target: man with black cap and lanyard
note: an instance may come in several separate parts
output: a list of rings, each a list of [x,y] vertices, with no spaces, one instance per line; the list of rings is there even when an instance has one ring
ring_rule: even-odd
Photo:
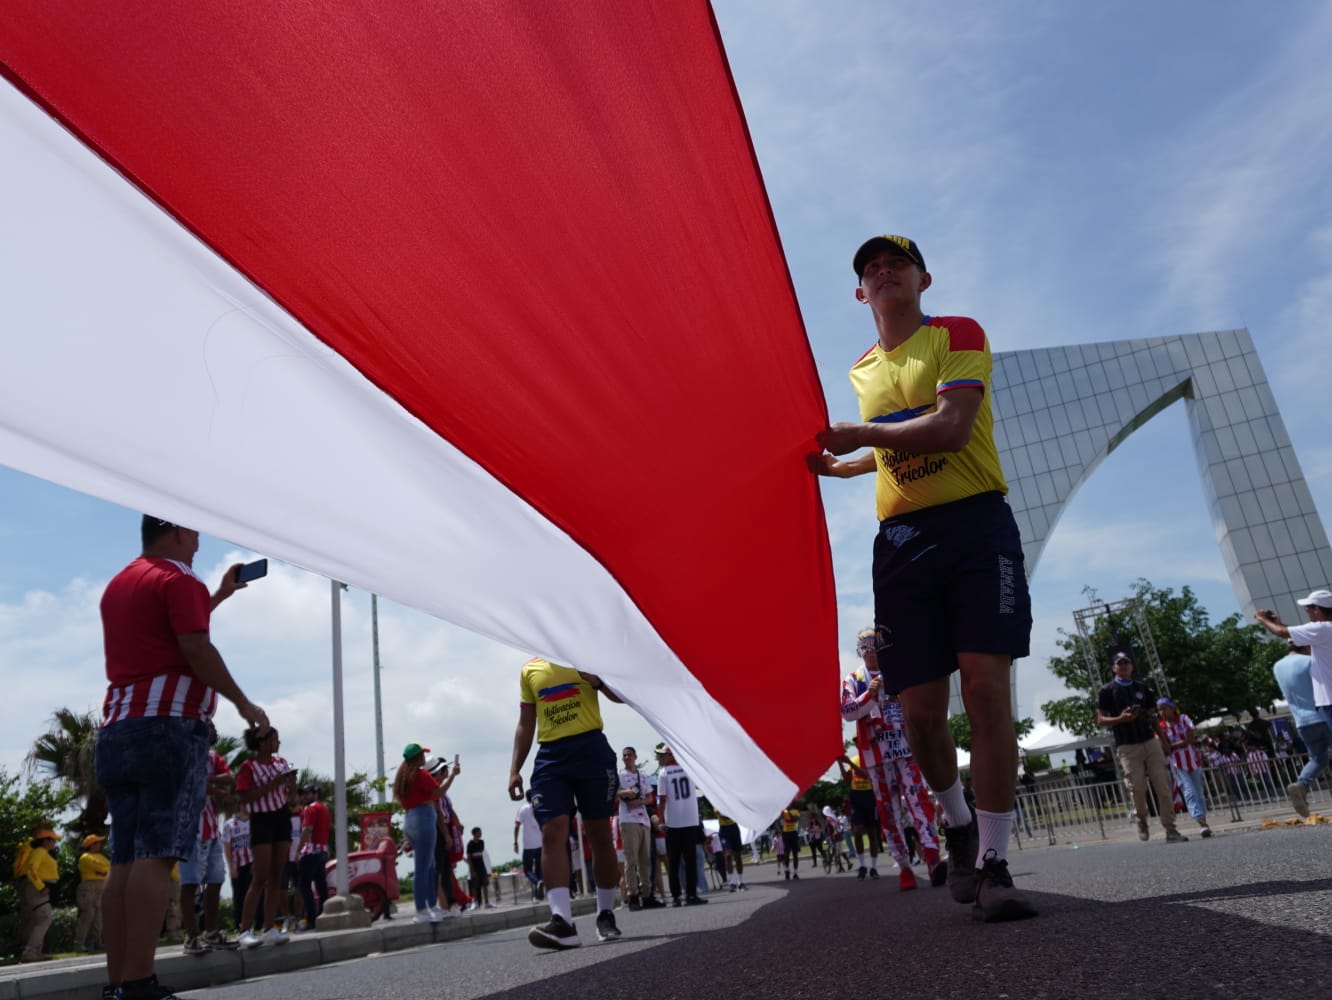
[[[1147,841],[1150,837],[1146,792],[1149,781],[1155,795],[1160,821],[1166,832],[1166,843],[1184,842],[1188,839],[1178,831],[1173,806],[1172,783],[1163,740],[1156,728],[1156,696],[1145,683],[1133,677],[1134,667],[1131,657],[1125,651],[1114,655],[1112,666],[1114,678],[1098,692],[1097,717],[1099,725],[1111,729],[1125,784],[1131,796],[1136,814],[1139,840]]]
[[[948,885],[955,901],[973,904],[973,917],[990,922],[1034,917],[1035,908],[1014,886],[1005,861],[1013,817],[1018,752],[1011,710],[1010,675],[1013,659],[1028,655],[1031,618],[1020,535],[1004,496],[1008,491],[993,438],[989,390],[992,360],[984,330],[970,318],[925,316],[920,295],[933,284],[918,245],[904,236],[886,235],[869,238],[853,255],[857,300],[870,308],[878,339],[851,370],[850,378],[860,402],[860,422],[833,424],[817,436],[824,453],[810,458],[816,474],[844,478],[876,472],[876,506],[880,526],[874,547],[873,578],[879,668],[887,691],[900,694],[909,743],[926,781],[937,796],[947,824]],[[967,803],[957,769],[955,748],[948,726],[949,676],[960,670],[962,696],[973,730],[972,772],[977,809]],[[836,458],[860,448],[873,449],[848,460]]]

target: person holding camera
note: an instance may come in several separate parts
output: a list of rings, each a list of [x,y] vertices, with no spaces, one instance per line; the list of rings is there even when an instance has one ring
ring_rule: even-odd
[[[1131,795],[1136,815],[1139,840],[1146,841],[1150,838],[1146,792],[1150,781],[1158,806],[1159,818],[1166,832],[1166,843],[1184,842],[1188,839],[1178,831],[1173,808],[1172,783],[1162,739],[1156,727],[1156,696],[1144,682],[1133,677],[1134,667],[1131,657],[1126,652],[1118,652],[1112,660],[1113,680],[1101,688],[1098,694],[1097,720],[1101,726],[1111,729],[1127,789]]]

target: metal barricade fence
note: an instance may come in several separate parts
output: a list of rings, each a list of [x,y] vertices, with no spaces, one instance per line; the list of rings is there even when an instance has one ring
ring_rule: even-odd
[[[1088,782],[1076,774],[1045,781],[1018,790],[1014,815],[1013,834],[1021,848],[1024,840],[1042,841],[1050,845],[1094,838],[1107,839],[1110,834],[1137,825],[1133,805],[1122,780]],[[1247,760],[1227,762],[1202,768],[1203,784],[1208,813],[1236,822],[1244,820],[1244,811],[1277,812],[1289,808],[1286,787],[1294,782],[1307,762],[1307,755],[1291,755],[1255,761]],[[1329,794],[1328,771],[1324,771],[1310,792],[1311,807],[1315,796]],[[1149,811],[1155,816],[1155,797],[1148,788]],[[1173,809],[1173,801],[1163,807]]]

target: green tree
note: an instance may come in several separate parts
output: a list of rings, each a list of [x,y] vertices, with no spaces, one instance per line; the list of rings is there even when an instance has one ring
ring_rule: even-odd
[[[829,806],[836,812],[840,812],[843,799],[849,796],[849,784],[843,780],[831,781],[821,779],[805,791],[802,797],[804,804],[810,808],[821,813],[824,806]]]
[[[93,765],[97,733],[100,723],[98,715],[91,711],[80,713],[67,708],[59,708],[51,717],[49,730],[37,738],[25,759],[25,766],[30,774],[44,774],[72,792],[82,804],[82,812],[69,825],[69,829],[80,837],[88,833],[105,833],[109,809],[105,795],[96,784]]]
[[[1271,673],[1271,664],[1286,652],[1286,646],[1234,613],[1214,625],[1189,586],[1178,592],[1139,580],[1133,590],[1151,633],[1173,700],[1196,721],[1258,708],[1269,708],[1280,693]],[[1089,737],[1103,731],[1096,721],[1096,691],[1110,678],[1109,663],[1114,652],[1122,648],[1132,656],[1139,670],[1146,673],[1148,660],[1141,649],[1136,627],[1126,612],[1097,618],[1089,640],[1096,660],[1096,673],[1089,672],[1078,637],[1061,629],[1058,645],[1064,654],[1050,659],[1047,666],[1074,694],[1040,705],[1046,720],[1080,737]],[[1093,605],[1100,600],[1092,587],[1083,591]]]
[[[0,955],[16,951],[20,921],[18,911],[19,901],[14,882],[10,878],[18,849],[30,841],[36,829],[51,825],[58,834],[62,830],[56,819],[68,810],[78,797],[74,789],[58,784],[40,782],[20,785],[20,779],[0,767],[0,872],[5,873],[0,883]],[[74,898],[67,889],[69,865],[66,856],[77,850],[78,840],[66,840],[58,858],[61,875],[61,884],[56,895],[65,903]]]

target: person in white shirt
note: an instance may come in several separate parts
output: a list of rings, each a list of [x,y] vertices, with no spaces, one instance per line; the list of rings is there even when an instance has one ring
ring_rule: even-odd
[[[1282,624],[1275,612],[1269,609],[1262,609],[1255,612],[1256,621],[1273,635],[1310,649],[1310,674],[1315,704],[1328,723],[1332,725],[1332,590],[1318,589],[1296,603],[1304,608],[1310,620],[1307,624],[1287,626]]]
[[[635,747],[625,746],[622,751],[623,770],[618,774],[618,822],[624,858],[624,883],[629,896],[628,909],[658,908],[664,905],[654,896],[651,874],[651,822],[648,811],[653,792],[649,779],[638,770]]]
[[[519,839],[521,833],[521,847],[522,869],[531,886],[533,900],[541,900],[544,895],[544,885],[541,872],[541,853],[542,839],[540,826],[535,817],[531,802],[532,794],[530,788],[525,795],[526,800],[516,813],[514,828],[514,852],[520,852]]]
[[[657,747],[657,756],[662,765],[658,772],[657,795],[666,837],[668,880],[674,906],[681,906],[681,891],[680,862],[684,862],[685,905],[701,905],[708,902],[697,895],[698,875],[698,849],[700,845],[700,824],[697,789],[692,780],[677,763],[669,747],[662,743]]]

